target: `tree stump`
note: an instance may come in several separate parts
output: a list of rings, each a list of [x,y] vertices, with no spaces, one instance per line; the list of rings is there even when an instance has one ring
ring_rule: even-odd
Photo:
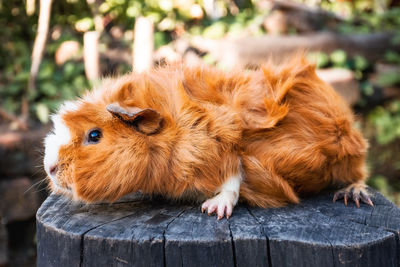
[[[89,205],[74,203],[61,196],[51,195],[43,204],[37,214],[38,266],[208,266],[353,266],[400,266],[400,260],[400,209],[377,192],[371,190],[374,207],[363,205],[359,209],[351,202],[347,208],[342,202],[332,203],[333,193],[329,192],[312,198],[303,200],[300,204],[274,209],[253,208],[242,204],[236,207],[232,218],[217,221],[215,216],[200,213],[200,205],[176,204],[163,200],[146,198],[137,196],[111,204],[93,204]]]

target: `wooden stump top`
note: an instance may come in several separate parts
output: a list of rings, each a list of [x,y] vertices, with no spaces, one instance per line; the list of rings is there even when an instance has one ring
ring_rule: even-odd
[[[267,209],[255,208],[242,205],[237,206],[231,219],[217,221],[215,216],[208,216],[200,212],[200,205],[173,204],[163,200],[151,200],[135,197],[112,204],[96,204],[88,205],[73,203],[61,196],[51,195],[43,204],[37,214],[38,266],[207,266],[345,266],[400,266],[400,209],[372,189],[374,207],[363,205],[358,210],[352,202],[346,208],[342,202],[332,203],[332,193],[327,193],[310,199],[303,200],[301,204],[275,209]]]

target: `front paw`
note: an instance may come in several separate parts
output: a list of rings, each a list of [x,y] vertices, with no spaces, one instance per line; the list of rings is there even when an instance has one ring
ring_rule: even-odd
[[[206,210],[209,216],[215,212],[217,213],[217,220],[221,220],[225,215],[228,220],[232,214],[234,205],[236,204],[236,201],[237,197],[235,192],[231,191],[223,191],[225,192],[220,192],[219,194],[212,198],[205,201],[202,205],[201,209],[204,214]]]

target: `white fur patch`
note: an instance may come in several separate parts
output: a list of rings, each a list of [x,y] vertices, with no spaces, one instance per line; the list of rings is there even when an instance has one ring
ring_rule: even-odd
[[[58,183],[56,177],[50,173],[50,168],[58,163],[58,153],[61,146],[68,144],[71,140],[71,136],[69,128],[65,124],[62,120],[61,115],[53,115],[52,118],[54,128],[46,137],[44,141],[45,149],[44,162],[44,166],[45,170],[52,181],[58,187]],[[66,105],[64,109],[65,111],[67,106]],[[70,108],[72,107],[68,106]]]
[[[220,189],[220,193],[227,192],[233,193],[234,198],[233,205],[236,205],[239,198],[240,185],[242,180],[242,176],[240,172],[239,174],[232,176],[222,185]]]
[[[58,114],[64,114],[68,112],[70,112],[77,111],[80,107],[82,102],[79,100],[75,100],[77,101],[67,101],[65,102],[59,107]]]
[[[52,132],[47,135],[44,141],[45,146],[44,165],[45,170],[52,181],[58,187],[56,177],[50,173],[50,168],[58,163],[58,153],[61,146],[68,144],[71,140],[71,136],[69,128],[66,126],[61,117],[65,113],[77,111],[80,107],[82,102],[79,100],[75,101],[66,101],[59,107],[58,114],[52,116],[53,128]]]

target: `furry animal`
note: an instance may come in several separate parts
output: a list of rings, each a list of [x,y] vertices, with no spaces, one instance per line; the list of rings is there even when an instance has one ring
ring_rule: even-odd
[[[315,73],[314,66],[308,63],[303,56],[298,56],[289,62],[280,66],[266,65],[259,70],[250,72],[240,70],[224,72],[211,67],[164,67],[140,74],[133,73],[114,79],[106,79],[99,88],[94,89],[78,100],[64,103],[57,114],[53,116],[54,130],[46,137],[44,165],[50,179],[50,186],[52,190],[86,202],[93,202],[103,200],[114,201],[128,193],[140,191],[146,194],[160,194],[173,199],[191,199],[202,202],[202,212],[217,213],[218,219],[231,216],[233,209],[239,198],[251,205],[262,207],[279,207],[289,203],[298,203],[301,196],[317,193],[329,186],[339,186],[343,188],[335,194],[334,201],[343,197],[346,205],[349,198],[353,199],[358,207],[361,201],[373,205],[368,195],[364,182],[367,175],[365,164],[367,143],[358,130],[353,127],[354,119],[350,109],[331,87],[320,80]]]

